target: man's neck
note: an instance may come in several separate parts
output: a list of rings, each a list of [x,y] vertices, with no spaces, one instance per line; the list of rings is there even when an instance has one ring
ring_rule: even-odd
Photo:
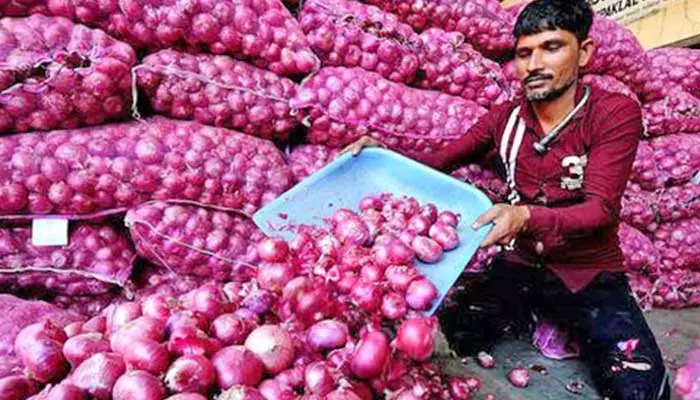
[[[536,102],[532,103],[534,113],[542,127],[544,128],[545,134],[553,127],[565,118],[567,114],[573,110],[575,106],[577,84],[574,84],[563,94],[559,97],[549,102]]]

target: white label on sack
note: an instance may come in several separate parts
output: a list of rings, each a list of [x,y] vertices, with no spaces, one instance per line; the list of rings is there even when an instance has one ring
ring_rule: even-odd
[[[32,222],[32,244],[35,246],[66,246],[68,243],[68,219],[63,219],[45,218],[43,219],[34,219]]]

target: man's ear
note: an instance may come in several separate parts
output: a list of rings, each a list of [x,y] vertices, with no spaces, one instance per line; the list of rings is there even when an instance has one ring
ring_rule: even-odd
[[[578,64],[580,68],[584,68],[590,61],[595,51],[595,45],[592,39],[588,38],[583,41],[580,46],[579,53],[579,59]]]

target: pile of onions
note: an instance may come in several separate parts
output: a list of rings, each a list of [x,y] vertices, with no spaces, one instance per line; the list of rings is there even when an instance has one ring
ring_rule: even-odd
[[[458,215],[430,204],[420,204],[416,199],[385,194],[362,199],[358,212],[342,208],[332,215],[325,225],[295,227],[298,237],[290,242],[274,237],[261,238],[252,246],[259,262],[254,273],[230,273],[235,279],[225,282],[209,281],[179,295],[170,289],[141,296],[137,300],[112,304],[96,316],[60,329],[47,322],[30,325],[18,336],[14,346],[31,380],[26,382],[15,379],[7,384],[32,393],[49,383],[58,385],[46,391],[71,394],[77,398],[116,399],[161,399],[171,393],[176,400],[191,400],[213,395],[220,399],[346,399],[369,400],[389,390],[401,398],[418,393],[447,400],[460,386],[443,375],[430,361],[437,325],[435,317],[423,317],[420,312],[431,308],[438,296],[437,288],[414,267],[417,257],[424,257],[423,246],[438,254],[458,246]],[[226,213],[202,209],[185,213],[187,205],[158,202],[139,208],[141,218],[163,214],[162,219],[191,230],[197,227],[208,231],[209,225],[190,222],[193,215],[214,225],[232,221]],[[424,242],[417,246],[406,244],[401,237]],[[395,335],[391,325],[399,326]]]

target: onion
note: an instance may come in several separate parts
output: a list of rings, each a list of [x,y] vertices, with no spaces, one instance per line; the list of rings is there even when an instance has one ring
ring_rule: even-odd
[[[454,228],[458,226],[460,217],[456,214],[450,211],[442,211],[438,216],[437,220],[441,223],[445,224]]]
[[[470,388],[467,384],[466,379],[462,377],[454,377],[449,379],[449,392],[453,399],[462,400],[471,400],[471,392]]]
[[[414,251],[398,239],[391,237],[387,237],[381,242],[378,240],[373,247],[373,253],[377,264],[382,267],[387,267],[391,265],[411,264],[415,256]]]
[[[263,372],[265,367],[255,354],[250,351],[243,346],[231,346],[223,348],[216,353],[211,360],[216,374],[218,386],[223,389],[227,389],[240,384],[252,386],[256,386],[262,379]]]
[[[368,331],[362,337],[352,355],[351,362],[351,371],[358,377],[364,379],[369,379],[378,377],[383,371],[389,360],[390,352],[390,348],[387,337],[381,332],[377,331]]]
[[[42,383],[47,383],[56,381],[64,377],[68,371],[68,364],[63,354],[62,349],[63,343],[66,339],[66,335],[64,331],[53,325],[48,321],[28,325],[20,331],[15,338],[14,349],[17,355],[24,365],[26,370],[30,375],[32,379]]]
[[[364,400],[359,396],[353,391],[349,389],[339,388],[325,396],[325,400]]]
[[[14,375],[16,376],[8,376],[0,378],[0,398],[5,399],[26,399],[38,391],[38,388],[35,382],[26,377]]]
[[[176,303],[175,299],[164,294],[155,294],[145,298],[141,305],[142,309],[143,315],[166,322],[171,314],[171,310],[175,307]]]
[[[348,327],[343,323],[333,320],[323,320],[313,325],[308,331],[306,337],[306,343],[313,351],[326,351],[336,349],[344,346],[347,342],[349,335]]]
[[[259,257],[264,261],[272,263],[282,263],[287,259],[289,252],[289,246],[286,241],[279,238],[274,238],[270,237],[262,240],[257,247]]]
[[[200,394],[194,393],[180,393],[182,394],[177,394],[169,397],[165,400],[207,400],[207,398]]]
[[[406,303],[413,309],[423,311],[430,309],[433,303],[438,297],[438,293],[436,287],[427,278],[420,278],[411,282],[408,287],[406,293]]]
[[[221,349],[221,343],[216,339],[208,337],[204,332],[193,327],[177,331],[172,334],[167,344],[168,350],[171,354],[176,356],[197,355],[211,356]]]
[[[101,315],[92,318],[86,321],[82,326],[82,332],[85,333],[95,332],[96,333],[105,333],[106,329],[106,317]]]
[[[325,317],[325,312],[330,304],[329,294],[327,288],[319,286],[303,289],[298,292],[294,302],[294,310],[297,316],[304,321],[316,321]]]
[[[398,320],[404,317],[407,313],[408,309],[404,296],[398,293],[391,292],[384,295],[382,299],[381,310],[383,316],[388,319],[394,321]]]
[[[489,354],[483,351],[480,351],[477,355],[477,362],[481,367],[489,369],[494,367],[495,365],[495,359]]]
[[[433,353],[435,335],[437,331],[437,322],[435,318],[422,318],[411,318],[402,322],[398,329],[394,345],[397,349],[402,351],[414,360],[419,361],[423,361],[429,358]]]
[[[296,397],[296,395],[292,389],[288,386],[283,385],[275,379],[268,379],[260,383],[258,389],[261,395],[267,400],[294,400]]]
[[[274,377],[275,381],[279,382],[282,386],[297,389],[304,387],[304,367],[294,367],[281,372]]]
[[[166,397],[166,391],[159,379],[145,371],[134,370],[124,373],[116,382],[112,392],[113,400],[160,400]]]
[[[335,237],[339,239],[342,244],[352,244],[362,246],[368,243],[370,236],[369,228],[365,222],[356,215],[355,215],[339,222],[338,221],[333,230]]]
[[[421,261],[431,264],[439,261],[442,256],[442,247],[435,241],[429,238],[422,236],[417,236],[413,241],[411,245],[412,250],[415,252],[417,258]]]
[[[294,346],[291,338],[285,330],[276,325],[264,325],[255,329],[247,338],[244,345],[250,351],[257,356],[264,366],[267,372],[274,375],[291,366],[294,359]]]
[[[526,368],[518,367],[513,369],[508,373],[507,377],[510,383],[514,386],[519,388],[523,388],[528,386],[529,380],[529,372]]]
[[[72,374],[70,380],[72,384],[99,400],[106,400],[111,399],[113,386],[119,377],[123,375],[126,370],[126,366],[121,356],[114,353],[98,353],[88,359],[78,366]]]
[[[426,218],[430,224],[434,224],[437,221],[438,217],[438,210],[436,206],[434,204],[430,203],[425,203],[420,209],[420,215],[421,215]]]
[[[430,237],[441,246],[443,250],[448,251],[458,247],[459,243],[459,236],[456,230],[451,226],[441,223],[436,223],[430,227],[429,234]]]
[[[133,302],[125,302],[117,305],[107,313],[106,321],[109,332],[115,332],[124,325],[133,320],[141,316],[141,308],[140,304]]]
[[[362,199],[359,204],[360,211],[373,210],[379,210],[383,207],[383,203],[381,199],[376,196],[369,196]]]
[[[236,385],[226,390],[219,395],[216,399],[219,400],[266,400],[259,391],[252,387],[240,385]]]
[[[75,386],[69,383],[62,383],[58,385],[53,387],[51,387],[48,391],[45,396],[40,395],[39,398],[42,400],[87,400],[88,398],[87,394],[82,390]]]
[[[361,279],[365,282],[379,282],[383,277],[384,273],[384,269],[380,267],[375,264],[369,264],[361,267],[360,275]]]
[[[159,342],[163,340],[166,331],[166,327],[162,321],[149,317],[139,317],[126,324],[113,334],[110,340],[111,349],[120,353],[126,352],[128,348],[132,346],[133,341],[144,339]]]
[[[399,265],[391,265],[385,271],[385,276],[390,285],[393,289],[401,292],[405,292],[412,281],[416,279],[419,275],[417,271],[413,266]]]
[[[214,285],[206,285],[196,289],[193,293],[193,300],[191,306],[187,307],[193,311],[201,313],[210,321],[214,319],[225,310],[226,300],[224,294],[218,286]]]
[[[305,370],[305,388],[306,392],[325,396],[333,390],[334,386],[334,379],[326,363],[322,361],[314,362],[308,365]]]
[[[169,355],[165,345],[149,339],[136,339],[130,341],[130,343],[121,353],[124,357],[125,361],[137,369],[141,369],[157,375],[165,372],[169,364]]]
[[[202,314],[188,310],[179,310],[172,313],[166,324],[166,333],[172,334],[174,332],[184,327],[193,327],[202,330],[208,330],[208,323],[206,319]]]
[[[176,393],[188,392],[201,393],[206,393],[209,388],[215,383],[215,374],[214,369],[210,361],[205,357],[198,355],[188,355],[179,358],[172,363],[165,376],[165,382],[169,390]]]
[[[253,328],[250,324],[240,317],[234,314],[222,314],[213,321],[210,328],[210,332],[211,336],[221,341],[222,344],[226,346],[231,345],[238,345],[243,344],[245,338],[249,335]]]
[[[408,224],[407,229],[419,235],[427,235],[430,228],[431,224],[430,220],[426,217],[420,214],[414,216],[409,220]]]
[[[274,292],[281,293],[287,283],[295,277],[296,273],[294,266],[289,263],[283,262],[278,263],[263,263],[259,265],[257,276],[257,281],[261,288]]]
[[[380,308],[382,299],[382,291],[381,286],[376,283],[370,282],[358,281],[353,288],[350,294],[353,304],[354,304],[363,310],[369,312],[374,312]]]
[[[83,333],[68,339],[63,346],[63,355],[70,364],[72,368],[75,368],[85,360],[98,353],[108,352],[111,349],[109,343],[104,339],[102,334],[98,333]]]
[[[81,321],[76,321],[65,326],[64,329],[64,333],[65,331],[67,337],[70,338],[75,336],[81,333],[82,332],[83,322]]]

